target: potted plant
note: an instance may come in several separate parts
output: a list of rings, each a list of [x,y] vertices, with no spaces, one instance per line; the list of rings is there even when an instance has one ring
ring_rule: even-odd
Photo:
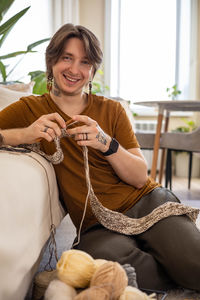
[[[175,175],[178,177],[186,177],[188,176],[189,160],[189,154],[188,152],[180,151],[174,151],[175,153]],[[173,132],[180,132],[185,133],[190,132],[196,129],[197,127],[194,121],[192,120],[181,119],[184,121],[185,124],[186,125],[177,127]],[[200,169],[200,160],[199,156],[195,155],[193,155],[192,162],[193,160],[192,167],[192,177],[199,177]]]
[[[171,88],[167,88],[166,91],[168,93],[168,97],[172,99],[173,100],[175,100],[180,93],[181,95],[181,92],[178,88],[177,84],[174,84]]]
[[[49,40],[49,38],[45,38],[45,39],[40,40],[33,43],[27,46],[28,47],[24,50],[16,51],[11,53],[0,55],[0,68],[1,84],[8,84],[10,81],[10,76],[16,67],[20,62],[22,57],[28,53],[31,53],[38,52],[34,50],[35,47]],[[30,6],[22,10],[5,22],[3,22],[3,17],[15,0],[8,0],[6,1],[1,1],[0,6],[0,48],[1,48],[5,40],[14,26],[23,15],[29,10]],[[9,66],[10,70],[8,72],[8,67],[7,60],[10,58],[14,58],[12,57],[20,58],[13,66]],[[18,80],[14,81],[17,82],[21,82]]]

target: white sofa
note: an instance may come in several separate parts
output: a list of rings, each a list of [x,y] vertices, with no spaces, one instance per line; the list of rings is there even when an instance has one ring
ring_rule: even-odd
[[[3,151],[1,149],[0,154],[0,250],[0,300],[23,300],[25,297],[31,283],[34,275],[38,268],[43,250],[50,234],[51,219],[50,208],[50,200],[51,202],[53,223],[57,226],[59,225],[64,216],[64,212],[59,202],[57,184],[53,167],[46,159],[35,153],[18,153]],[[27,93],[17,92],[0,87],[0,110]]]
[[[51,202],[53,224],[58,226],[63,218],[64,213],[58,199],[58,193],[55,175],[52,165],[39,155],[32,152],[28,154],[19,154],[0,151],[0,168],[1,172],[0,189],[0,228],[1,232],[0,245],[0,299],[5,300],[20,300],[24,299],[34,275],[39,265],[43,248],[49,237],[51,224],[50,203]]]

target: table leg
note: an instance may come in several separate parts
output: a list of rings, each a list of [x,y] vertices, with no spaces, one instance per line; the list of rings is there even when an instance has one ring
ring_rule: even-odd
[[[161,161],[160,163],[159,178],[159,183],[163,182],[162,181],[163,174],[164,170],[164,165],[166,153],[166,149],[162,149]],[[169,111],[167,111],[165,121],[165,125],[164,132],[167,132],[168,131],[169,117],[170,114]]]
[[[156,178],[156,173],[158,157],[158,153],[160,145],[160,139],[161,131],[163,116],[163,109],[160,109],[159,112],[157,121],[157,125],[155,138],[154,145],[153,156],[151,172],[150,176],[155,180]]]

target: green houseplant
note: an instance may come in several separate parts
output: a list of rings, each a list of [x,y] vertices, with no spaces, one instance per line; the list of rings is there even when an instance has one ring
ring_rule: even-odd
[[[1,84],[5,84],[9,82],[9,80],[10,76],[16,67],[20,62],[22,57],[28,53],[33,53],[38,51],[33,50],[35,47],[49,40],[49,38],[47,38],[35,42],[27,46],[26,50],[16,51],[11,53],[0,55],[0,66]],[[6,13],[15,0],[1,0],[0,3],[0,50],[5,40],[14,26],[23,15],[29,10],[30,6],[22,10],[10,18],[10,19],[5,22],[3,22],[3,18]],[[7,60],[10,58],[17,57],[20,56],[20,60],[16,61],[16,62],[12,67],[11,65],[10,71],[7,71],[9,65],[7,65]]]
[[[177,84],[174,84],[171,88],[167,88],[166,91],[168,93],[168,97],[172,99],[173,100],[175,100],[180,93],[181,95],[181,92],[178,88]]]
[[[186,177],[188,176],[189,158],[189,154],[188,152],[180,151],[174,151],[175,155],[175,172],[176,176],[181,177]],[[179,126],[175,129],[171,131],[173,132],[177,132],[186,133],[191,132],[197,128],[196,124],[193,120],[189,120],[182,118],[182,120],[185,124],[186,125]],[[200,160],[198,156],[193,155],[193,162],[192,173],[192,177],[197,177],[199,176],[200,164]]]
[[[197,127],[194,121],[193,120],[189,120],[189,121],[183,118],[182,119],[185,124],[184,126],[180,126],[173,130],[171,131],[174,132],[190,132],[196,129]]]

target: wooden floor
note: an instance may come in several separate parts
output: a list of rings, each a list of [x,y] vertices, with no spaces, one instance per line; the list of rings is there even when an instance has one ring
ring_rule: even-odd
[[[177,197],[183,202],[187,202],[193,206],[193,205],[199,207],[200,209],[200,178],[192,178],[191,181],[191,186],[189,190],[188,187],[188,180],[187,178],[177,177],[173,177],[172,182],[172,190]],[[163,187],[164,185],[164,180],[163,182]]]

